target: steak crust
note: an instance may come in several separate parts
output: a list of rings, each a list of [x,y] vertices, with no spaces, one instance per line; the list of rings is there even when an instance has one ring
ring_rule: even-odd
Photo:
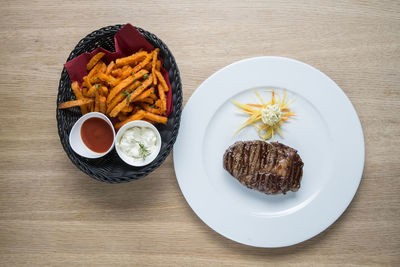
[[[296,150],[278,142],[272,142],[270,143],[256,140],[254,141],[239,141],[230,146],[226,151],[223,158],[223,167],[242,184],[250,188],[269,194],[284,194],[288,191],[297,191],[300,187],[304,163],[302,161]]]

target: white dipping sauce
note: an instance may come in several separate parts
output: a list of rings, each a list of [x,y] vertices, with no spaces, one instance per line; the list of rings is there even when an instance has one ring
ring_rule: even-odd
[[[142,161],[154,152],[157,146],[157,138],[155,133],[152,128],[135,126],[126,130],[122,135],[121,139],[116,143],[121,152],[130,157],[136,161]]]

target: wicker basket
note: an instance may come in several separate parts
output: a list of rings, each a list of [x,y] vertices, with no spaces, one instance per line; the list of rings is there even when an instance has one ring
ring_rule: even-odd
[[[64,110],[57,109],[56,115],[60,140],[66,153],[72,162],[81,170],[93,178],[103,182],[112,183],[118,183],[127,182],[144,177],[157,168],[164,161],[171,151],[179,130],[182,102],[182,86],[178,67],[172,54],[166,45],[154,35],[140,28],[136,27],[139,32],[155,47],[160,49],[160,56],[164,62],[163,66],[167,70],[172,88],[173,106],[172,112],[169,116],[167,125],[155,125],[160,133],[162,140],[162,146],[159,154],[153,162],[146,166],[136,168],[126,164],[119,157],[114,149],[107,155],[99,159],[87,159],[76,154],[71,148],[69,141],[69,133],[74,123],[78,120],[81,115],[80,108],[75,108]],[[114,46],[114,35],[124,25],[116,25],[102,28],[91,33],[81,40],[70,54],[67,60],[68,61],[76,57],[85,52],[89,52],[98,47],[102,47],[110,51],[115,51]],[[64,68],[61,75],[57,100],[57,105],[65,101],[70,100],[73,95],[71,88],[71,82],[65,68]]]

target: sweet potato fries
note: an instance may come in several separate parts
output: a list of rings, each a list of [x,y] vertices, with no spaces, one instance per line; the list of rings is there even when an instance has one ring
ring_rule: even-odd
[[[79,106],[83,115],[89,112],[97,111],[112,117],[118,118],[120,121],[115,123],[114,126],[117,130],[129,121],[138,120],[145,120],[154,124],[159,123],[166,124],[168,119],[165,115],[167,107],[166,93],[169,89],[167,84],[163,76],[160,71],[161,63],[158,57],[159,49],[157,48],[150,52],[140,51],[129,56],[115,60],[106,65],[102,60],[104,53],[100,52],[93,56],[87,65],[88,74],[83,79],[82,87],[79,86],[78,82],[73,82],[71,86],[72,90],[75,94],[76,100],[67,101],[59,105],[59,109],[69,108]]]

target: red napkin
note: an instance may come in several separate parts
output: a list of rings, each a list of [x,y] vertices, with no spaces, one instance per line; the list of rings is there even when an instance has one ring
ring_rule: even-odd
[[[84,53],[73,59],[65,63],[64,65],[72,82],[77,81],[81,84],[83,81],[83,77],[87,75],[86,65],[93,56],[99,52],[103,52],[106,54],[102,59],[106,64],[118,58],[129,56],[136,52],[141,48],[148,52],[154,50],[154,47],[141,35],[137,29],[130,24],[127,24],[119,30],[114,36],[115,44],[115,52],[111,52],[100,47],[89,53]],[[169,88],[167,95],[167,108],[166,115],[168,116],[172,111],[172,90],[167,71],[161,66],[161,72]]]

